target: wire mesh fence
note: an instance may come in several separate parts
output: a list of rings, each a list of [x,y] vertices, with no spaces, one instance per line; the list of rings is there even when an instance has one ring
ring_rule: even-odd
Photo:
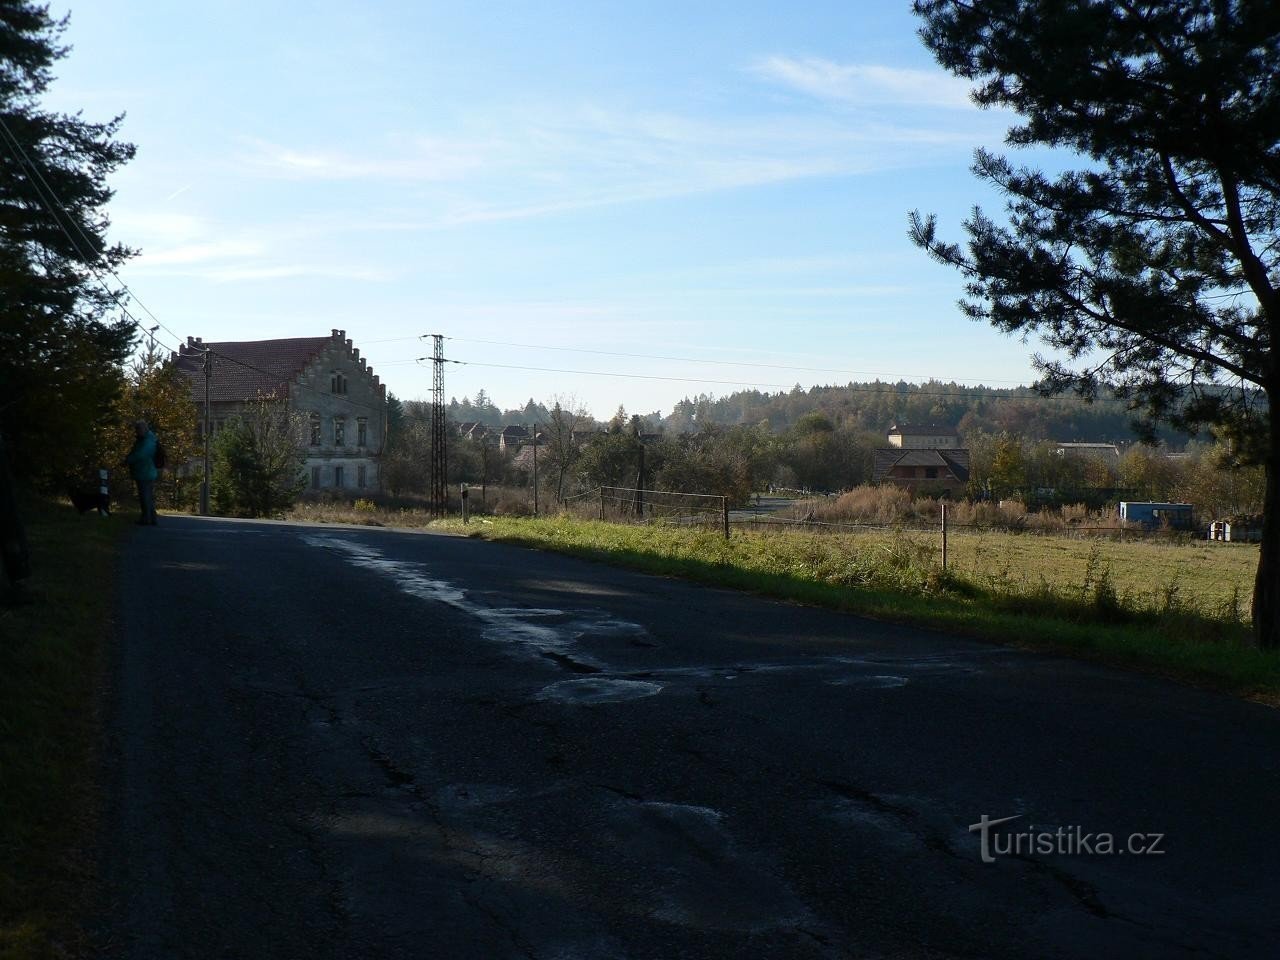
[[[722,495],[668,491],[640,488],[601,486],[595,493],[600,520],[608,520],[657,523],[679,526],[720,526],[728,536],[728,499]]]
[[[845,534],[892,532],[942,536],[944,530],[954,533],[985,533],[1094,539],[1174,541],[1202,539],[1197,532],[1161,527],[1152,527],[1100,515],[1047,521],[1036,513],[976,521],[957,518],[954,504],[949,512],[940,505],[936,515],[901,515],[888,518],[835,520],[816,517],[813,510],[804,512],[804,500],[784,510],[754,507],[751,502],[734,504],[721,495],[614,486],[603,486],[565,498],[561,508],[579,517],[626,523],[658,523],[675,526],[718,526],[729,536],[732,529],[756,532],[804,531],[819,534]]]

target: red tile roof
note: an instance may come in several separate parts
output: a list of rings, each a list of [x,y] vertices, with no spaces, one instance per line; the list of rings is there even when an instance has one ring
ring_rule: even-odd
[[[204,380],[201,349],[207,347],[214,357],[210,382],[210,400],[216,402],[253,400],[260,394],[285,394],[288,386],[323,349],[336,341],[331,337],[311,337],[242,342],[195,343],[189,348],[185,346],[176,360],[177,366],[189,377],[194,400],[204,401]]]

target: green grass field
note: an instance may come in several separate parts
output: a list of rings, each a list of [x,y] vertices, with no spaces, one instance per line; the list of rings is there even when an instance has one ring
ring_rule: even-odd
[[[62,957],[83,952],[78,923],[92,880],[91,842],[96,808],[95,751],[99,729],[98,685],[111,618],[113,561],[118,537],[127,527],[127,518],[79,517],[70,507],[32,499],[24,502],[23,513],[32,553],[34,604],[0,607],[0,959],[9,960]]]
[[[1218,543],[1199,540],[1182,543],[1153,540],[1086,539],[1028,534],[966,532],[949,535],[949,562],[959,573],[978,582],[1008,582],[1023,590],[1039,588],[1042,580],[1055,589],[1069,593],[1081,587],[1091,568],[1107,570],[1117,593],[1133,607],[1191,606],[1212,616],[1226,614],[1226,619],[1241,619],[1247,622],[1259,552],[1257,545]],[[1234,606],[1239,615],[1230,616]],[[940,537],[929,540],[940,544]]]

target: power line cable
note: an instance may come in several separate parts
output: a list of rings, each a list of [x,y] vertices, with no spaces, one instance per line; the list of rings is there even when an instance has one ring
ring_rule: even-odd
[[[181,343],[183,339],[160,321],[132,291],[105,259],[105,254],[95,252],[95,245],[77,218],[73,217],[57,193],[48,182],[39,166],[34,162],[0,113],[0,128],[7,137],[7,143],[20,168],[24,166],[36,177],[27,176],[36,197],[99,283],[121,311],[140,332],[154,336],[154,332],[145,329],[137,318],[132,315],[121,301],[122,292],[128,295],[155,323]],[[120,284],[123,292],[113,291],[103,278],[97,264]],[[66,225],[67,221],[73,225],[87,246],[87,252],[76,240]],[[62,214],[61,219],[52,204],[57,205]],[[41,193],[41,185],[48,196]],[[164,344],[169,350],[177,349]]]
[[[552,373],[650,380],[655,381],[712,384],[744,387],[774,387],[784,390],[791,388],[785,384],[673,377],[612,371],[600,371],[504,364],[478,361],[448,360],[448,362],[470,366]],[[1044,395],[1039,393],[1013,394],[1017,390],[1034,390],[1034,387],[1010,387],[1006,393],[995,393],[930,391],[927,384],[908,384],[920,395],[932,398],[981,399],[1007,401],[1030,401],[1083,402],[1080,397],[1073,395]],[[901,394],[897,384],[885,383],[882,388],[870,386],[828,385],[831,390],[893,396]],[[1098,402],[1123,402],[1116,398],[1101,398]],[[418,363],[432,358],[424,357],[412,362]]]
[[[597,355],[690,363],[699,363],[726,366],[734,366],[816,373],[831,373],[847,375],[884,377],[893,376],[907,379],[942,380],[936,377],[913,374],[897,374],[850,370],[837,368],[822,368],[781,364],[662,355],[510,342],[485,339],[454,337],[445,337],[459,342]],[[1021,381],[998,378],[986,378],[975,377],[963,379],[992,383],[1020,383]]]

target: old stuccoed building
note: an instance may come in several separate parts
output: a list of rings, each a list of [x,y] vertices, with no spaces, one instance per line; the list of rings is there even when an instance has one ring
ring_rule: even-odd
[[[188,378],[201,418],[205,397],[204,359],[207,350],[210,360],[209,391],[211,430],[214,434],[258,397],[277,397],[301,417],[307,486],[314,491],[374,492],[380,487],[379,468],[385,432],[387,390],[342,330],[333,329],[329,337],[297,338],[239,342],[206,342],[191,336],[173,360]]]

